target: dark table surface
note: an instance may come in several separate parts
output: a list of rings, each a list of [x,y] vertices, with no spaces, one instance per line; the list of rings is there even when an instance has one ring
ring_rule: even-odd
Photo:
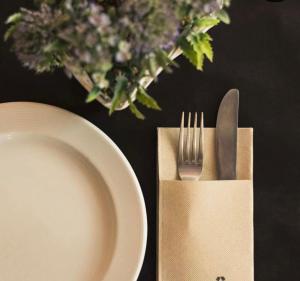
[[[160,112],[145,110],[147,118],[144,122],[137,120],[127,111],[117,113],[109,118],[106,110],[97,103],[85,104],[85,92],[75,80],[68,80],[62,71],[38,76],[24,69],[9,50],[9,45],[0,41],[0,102],[17,101],[30,101],[46,103],[61,107],[76,113],[89,120],[111,137],[124,153],[133,167],[140,182],[145,199],[148,214],[149,232],[146,255],[139,281],[155,280],[156,261],[156,128],[160,126],[179,126],[180,111],[205,111],[205,125],[209,127],[215,126],[217,108],[225,92],[230,88],[235,87],[240,89],[240,127],[253,126],[255,131],[254,143],[255,231],[255,281],[266,281],[300,280],[300,143],[300,1],[288,0],[276,3],[263,0],[234,0],[231,9],[232,25],[220,25],[211,32],[214,38],[215,62],[206,64],[204,73],[198,72],[183,58],[178,59],[181,68],[175,69],[174,73],[161,75],[158,82],[150,87],[150,92],[159,102],[164,111]],[[16,10],[19,5],[28,6],[32,1],[0,0],[0,37],[3,37],[4,21],[8,15]]]

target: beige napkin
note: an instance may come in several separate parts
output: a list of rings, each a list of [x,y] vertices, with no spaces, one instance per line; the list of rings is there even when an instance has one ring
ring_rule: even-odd
[[[158,164],[159,168],[158,213],[158,281],[213,281],[217,280],[240,281],[254,281],[253,254],[253,194],[252,171],[252,148],[253,130],[250,128],[238,129],[238,138],[237,180],[231,181],[217,181],[215,147],[215,129],[205,127],[204,134],[204,168],[202,177],[200,181],[179,181],[176,169],[176,158],[179,129],[171,128],[158,128]]]

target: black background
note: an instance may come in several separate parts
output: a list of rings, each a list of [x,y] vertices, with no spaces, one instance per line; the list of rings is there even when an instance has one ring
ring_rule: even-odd
[[[264,0],[234,0],[231,9],[232,25],[220,25],[210,32],[214,38],[215,60],[213,64],[206,63],[204,73],[198,72],[183,58],[178,59],[181,68],[175,69],[174,73],[161,75],[158,82],[150,87],[150,92],[159,102],[163,109],[162,113],[144,109],[147,119],[143,121],[136,120],[128,111],[117,113],[109,118],[106,110],[98,103],[84,104],[85,92],[75,80],[67,80],[62,71],[39,76],[22,68],[13,54],[9,52],[9,45],[0,41],[0,102],[17,101],[32,101],[46,103],[61,107],[76,113],[89,120],[110,136],[122,150],[132,165],[140,182],[146,202],[149,227],[148,245],[145,260],[139,280],[155,280],[156,264],[156,130],[157,126],[179,126],[180,111],[205,111],[205,125],[211,127],[215,125],[217,108],[222,97],[229,88],[235,87],[240,89],[240,127],[253,126],[255,131],[254,148],[255,224],[255,281],[266,281],[300,280],[300,177],[299,173],[300,145],[300,1],[269,2]],[[0,36],[3,37],[5,18],[20,6],[29,6],[32,1],[0,0]]]

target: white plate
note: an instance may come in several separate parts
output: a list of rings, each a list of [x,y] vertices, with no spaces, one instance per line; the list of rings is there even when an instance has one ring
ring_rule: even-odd
[[[0,279],[7,281],[129,281],[136,280],[144,257],[147,230],[145,206],[139,184],[133,171],[128,162],[114,143],[102,132],[88,121],[74,114],[58,108],[42,104],[22,102],[0,104]]]

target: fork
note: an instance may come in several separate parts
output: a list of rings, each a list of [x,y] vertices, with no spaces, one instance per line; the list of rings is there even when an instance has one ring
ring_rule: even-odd
[[[186,129],[184,126],[184,111],[181,118],[181,123],[179,137],[178,154],[177,163],[178,173],[181,180],[199,180],[202,172],[203,166],[203,131],[204,123],[203,118],[203,114],[201,111],[200,118],[200,127],[198,131],[197,124],[197,113],[195,113],[193,131],[191,134],[191,127],[190,129],[191,121],[191,112],[188,113],[188,125]]]

